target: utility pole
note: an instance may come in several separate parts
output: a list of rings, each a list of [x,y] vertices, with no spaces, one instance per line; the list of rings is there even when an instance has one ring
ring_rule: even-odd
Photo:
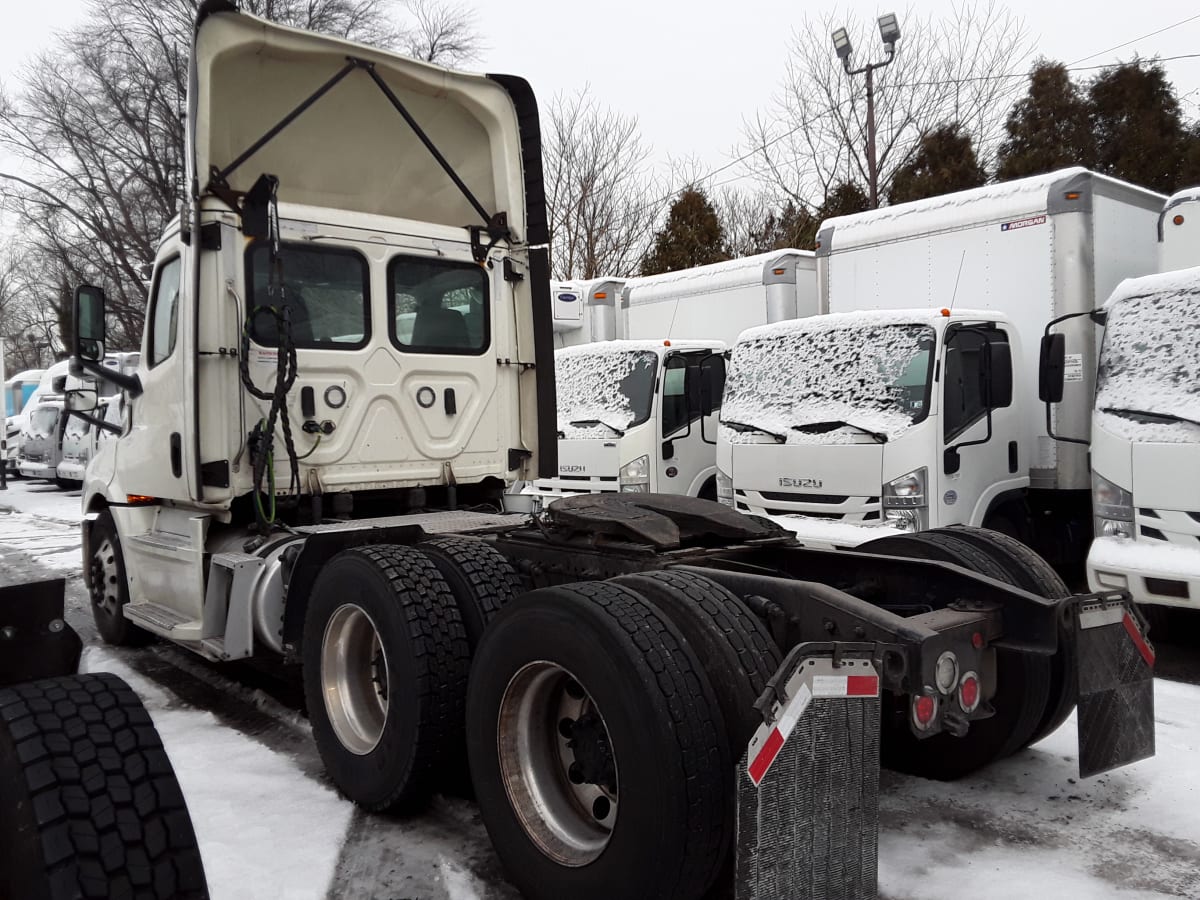
[[[0,433],[0,491],[7,490],[7,477],[8,457],[7,438],[8,430],[7,419],[9,414],[8,407],[10,396],[10,392],[6,385],[7,378],[5,366],[4,347],[4,336],[0,333],[0,419],[4,422],[3,429]]]
[[[866,80],[867,114],[867,140],[866,153],[867,157],[869,201],[872,209],[879,206],[878,185],[878,168],[876,156],[876,136],[873,71],[887,65],[893,60],[900,33],[896,14],[890,13],[879,17],[878,22],[886,57],[880,61],[866,64],[852,70],[850,60],[852,45],[846,28],[840,27],[832,33],[835,50],[848,76],[865,74]]]

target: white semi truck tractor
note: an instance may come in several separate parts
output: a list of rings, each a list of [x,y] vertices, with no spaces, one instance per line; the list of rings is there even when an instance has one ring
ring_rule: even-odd
[[[659,492],[716,500],[717,420],[725,378],[725,352],[745,328],[814,314],[817,307],[815,261],[812,252],[786,249],[680,271],[631,279],[622,284],[608,278],[579,285],[552,285],[556,331],[569,314],[582,324],[574,332],[592,341],[556,350],[558,478],[540,480],[524,491],[544,503],[574,493]],[[566,297],[579,298],[574,308]]]
[[[1200,273],[1200,191],[1193,189],[1173,195],[1163,207],[1158,225],[1159,273],[1122,282],[1092,318],[1103,327],[1089,440],[1095,536],[1087,558],[1088,583],[1096,589],[1127,589],[1147,610],[1196,609],[1200,599],[1200,481],[1191,474],[1200,471]],[[1056,404],[1063,398],[1064,365],[1072,344],[1055,326],[1043,340],[1043,398]],[[1064,431],[1058,436],[1066,442],[1084,437]]]
[[[1052,438],[1056,432],[1086,435],[1091,413],[1096,356],[1090,323],[1072,320],[1063,324],[1074,336],[1065,400],[1048,424],[1038,391],[1039,344],[1047,323],[1068,314],[1091,312],[1123,278],[1155,271],[1157,261],[1156,227],[1163,196],[1083,169],[1071,169],[825,221],[818,234],[818,282],[825,316],[748,331],[733,350],[718,450],[723,498],[741,511],[777,517],[807,542],[850,548],[885,535],[963,525],[992,528],[1027,542],[1064,571],[1081,571],[1091,536],[1091,481],[1086,444],[1062,444]]]
[[[500,494],[512,481],[556,474],[552,315],[538,117],[533,94],[521,78],[464,74],[242,15],[228,0],[209,0],[199,7],[188,88],[187,201],[158,250],[137,374],[116,377],[126,390],[123,420],[88,465],[83,493],[85,578],[100,636],[121,645],[163,638],[215,662],[266,655],[299,665],[315,742],[334,785],[367,811],[412,807],[469,771],[482,818],[511,881],[531,900],[698,899],[715,889],[758,900],[816,896],[874,897],[878,763],[950,779],[1024,748],[1080,708],[1081,772],[1088,775],[1153,753],[1152,653],[1126,594],[1071,595],[1036,555],[977,533],[869,554],[806,549],[772,525],[700,499],[639,492],[562,498],[537,517],[499,513]],[[104,292],[85,285],[76,290],[75,363],[103,370]],[[72,414],[93,417],[94,391],[68,392]]]

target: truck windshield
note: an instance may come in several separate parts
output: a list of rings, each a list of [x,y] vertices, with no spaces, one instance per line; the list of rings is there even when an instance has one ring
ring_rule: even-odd
[[[562,350],[556,353],[556,373],[558,430],[565,435],[582,436],[581,432],[608,432],[606,436],[619,435],[629,428],[645,422],[651,414],[658,356],[652,351],[623,349],[606,344],[600,344]]]
[[[723,430],[731,442],[754,440],[756,432],[785,437],[788,442],[844,442],[865,434],[877,442],[894,438],[927,415],[935,334],[931,327],[914,324],[887,324],[840,316],[837,321],[806,319],[739,342],[733,351],[722,411],[722,423],[738,423]]]
[[[86,434],[90,424],[78,416],[71,415],[68,419],[64,429],[64,436],[78,437]]]
[[[1200,421],[1200,331],[1194,325],[1200,317],[1200,284],[1194,282],[1166,290],[1126,298],[1110,306],[1098,367],[1096,408],[1124,419],[1128,426],[1150,426],[1158,436],[1167,439],[1195,439],[1195,427],[1188,422]],[[1156,439],[1148,433],[1138,433],[1135,437]]]
[[[29,424],[30,433],[36,436],[48,436],[52,434],[58,422],[59,412],[56,407],[42,407],[34,410],[30,415]]]

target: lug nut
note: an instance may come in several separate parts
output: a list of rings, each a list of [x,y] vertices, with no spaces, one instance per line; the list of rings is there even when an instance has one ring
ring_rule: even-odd
[[[558,730],[560,735],[566,739],[572,739],[575,721],[569,718],[562,718],[558,724]]]
[[[596,820],[601,821],[607,818],[611,811],[611,803],[606,797],[602,796],[596,799],[593,804],[592,811],[593,815]]]
[[[575,762],[570,765],[568,772],[568,777],[572,783],[578,785],[584,783],[584,776],[582,766],[577,762]]]

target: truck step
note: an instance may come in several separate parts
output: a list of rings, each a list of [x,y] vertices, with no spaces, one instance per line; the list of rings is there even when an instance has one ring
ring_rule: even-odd
[[[377,528],[411,525],[420,526],[427,534],[481,532],[519,525],[528,520],[527,514],[478,513],[462,511],[445,511],[378,518],[369,520],[370,527]],[[298,527],[296,531],[307,534],[360,530],[364,527],[364,519]]]
[[[137,625],[157,634],[163,635],[177,641],[199,640],[202,623],[191,619],[166,606],[151,602],[131,603],[125,606],[125,617]]]
[[[223,637],[203,638],[201,644],[204,654],[217,661],[224,661],[228,659],[228,655]]]

